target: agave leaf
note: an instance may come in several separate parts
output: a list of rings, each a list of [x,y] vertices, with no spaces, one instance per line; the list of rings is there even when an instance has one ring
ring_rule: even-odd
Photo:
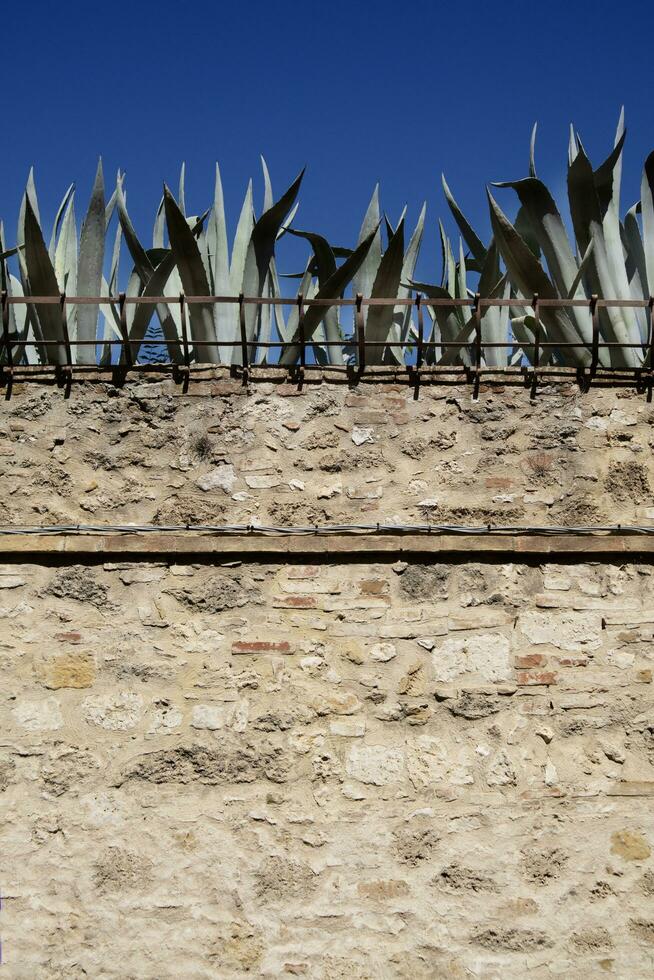
[[[121,186],[117,186],[117,202],[119,218],[127,246],[138,274],[145,284],[153,272],[153,267],[144,248],[141,243],[128,215],[124,194]]]
[[[462,235],[468,247],[472,253],[476,261],[483,265],[486,250],[483,244],[465,217],[455,200],[446,181],[445,176],[441,175],[442,184],[446,199],[452,213]]]
[[[543,298],[557,298],[557,292],[539,262],[496,203],[491,194],[487,192],[494,236],[512,282],[525,296],[536,293]],[[544,307],[540,317],[546,325],[553,341],[577,343],[585,338],[580,336],[573,321],[560,309]],[[584,365],[590,362],[590,352],[583,348],[569,348],[571,360],[577,364]]]
[[[206,233],[212,279],[212,287],[215,295],[230,295],[230,282],[229,251],[222,181],[219,167],[216,162],[214,197],[214,202],[207,226]],[[232,304],[218,304],[215,309],[215,317],[217,338],[222,341],[236,339],[238,313],[236,306]],[[232,352],[229,348],[223,348],[223,361],[231,364]]]
[[[415,267],[423,236],[426,211],[426,201],[422,207],[417,223],[406,250],[401,273],[401,283],[397,295],[401,298],[408,298],[411,294],[411,288],[404,284],[409,282],[414,276]],[[391,335],[393,343],[391,350],[393,356],[398,363],[403,363],[403,352],[398,343],[406,343],[412,320],[412,314],[411,307],[398,305],[394,309]]]
[[[294,219],[299,207],[299,203],[297,201],[282,224],[277,234],[277,239],[281,238],[284,234],[290,231],[290,227]]]
[[[569,242],[562,219],[555,202],[545,184],[533,177],[515,182],[505,182],[496,186],[514,188],[520,200],[525,221],[545,258],[548,270],[560,297],[575,297],[582,278],[578,274],[578,265]],[[592,338],[586,311],[573,307],[568,310],[569,318],[574,321],[578,334],[588,342]],[[586,268],[592,249],[589,244],[586,250],[587,261]],[[576,282],[575,291],[571,294],[572,285]]]
[[[72,195],[68,204],[55,250],[54,267],[60,290],[73,296],[77,294],[78,284],[77,280],[78,272],[77,233],[74,206],[74,195]],[[69,335],[71,339],[77,339],[77,305],[67,305]]]
[[[267,275],[270,261],[274,253],[274,246],[277,234],[284,220],[295,202],[304,174],[304,168],[295,180],[277,202],[264,212],[256,222],[252,231],[251,240],[254,250],[259,277],[259,288],[262,288]]]
[[[59,232],[63,216],[69,201],[73,194],[75,189],[75,184],[71,183],[66,192],[61,202],[56,215],[54,223],[48,251],[51,259],[54,263],[56,242]]]
[[[260,156],[263,174],[264,184],[264,191],[263,212],[268,211],[272,206],[274,201],[271,181],[268,167],[264,157]]]
[[[568,291],[567,298],[572,299],[576,297],[583,278],[590,263],[592,257],[594,246],[594,240],[591,240],[588,247],[581,260],[575,277]]]
[[[570,124],[569,132],[568,155],[568,166],[571,166],[577,155],[579,147],[577,142],[573,124]]]
[[[185,191],[185,162],[183,162],[181,166],[180,173],[178,195],[178,206],[184,216],[186,216]]]
[[[474,330],[474,324],[471,317],[465,319],[460,308],[454,305],[446,305],[430,306],[432,318],[438,327],[439,339],[446,343],[455,342],[462,337],[461,346],[457,348],[448,348],[441,352],[440,356],[435,356],[434,361],[445,364],[454,364],[460,356],[461,362],[467,365],[471,363],[469,355],[465,348]],[[450,299],[454,298],[447,288],[434,284],[412,281],[411,285],[417,291],[432,299]]]
[[[321,286],[333,275],[336,270],[336,263],[333,251],[327,239],[316,233],[309,232],[288,228],[289,233],[297,237],[306,239],[312,246],[314,255],[319,283]],[[306,271],[302,275],[306,275]]]
[[[359,270],[373,244],[379,228],[375,227],[370,232],[323,286],[319,288],[315,299],[338,299]],[[311,338],[318,327],[323,320],[328,307],[312,306],[305,312],[305,335],[307,339]],[[296,330],[291,339],[291,346],[285,348],[280,359],[280,365],[287,365],[294,364],[299,354],[299,348],[295,345],[299,338]]]
[[[77,278],[77,287],[80,296],[98,296],[101,288],[105,237],[106,233],[104,187],[102,164],[100,160],[88,210],[81,229]],[[99,305],[80,305],[77,311],[77,339],[86,341],[96,340]],[[78,362],[93,365],[96,361],[96,354],[93,346],[78,347]]]
[[[645,256],[645,263],[647,283],[646,288],[649,295],[654,294],[654,151],[648,155],[645,161],[641,184],[641,205],[643,236],[643,245]]]
[[[531,177],[519,181],[501,182],[494,185],[500,187],[510,187],[516,191],[529,223],[532,233],[544,255],[549,273],[561,295],[567,295],[578,268],[562,219],[555,202],[545,184],[536,178]]]
[[[531,221],[527,211],[523,206],[520,205],[513,225],[538,260],[541,256],[541,250],[538,242],[535,236]]]
[[[381,259],[372,289],[371,298],[388,298],[397,296],[400,285],[404,260],[404,219],[402,219],[390,240],[388,246]],[[375,343],[384,343],[389,342],[395,307],[389,306],[373,306],[369,307],[366,325],[366,336],[368,341]],[[381,364],[383,360],[384,348],[371,348],[368,354],[369,364]]]
[[[165,215],[164,210],[164,198],[162,197],[156,213],[153,231],[153,247],[164,248]]]
[[[624,125],[624,108],[620,115],[614,148],[606,159],[592,174],[601,213],[603,216],[611,200],[615,200],[616,211],[619,211],[619,191],[621,178],[622,160],[622,152],[626,136]]]
[[[37,222],[40,227],[40,218],[33,168],[30,168],[25,190],[19,211],[17,235],[17,245],[19,249],[18,257],[21,274],[24,278],[27,276],[23,247],[25,243],[25,210],[28,199]]]
[[[626,213],[623,225],[623,244],[626,254],[627,275],[630,279],[637,278],[639,289],[636,298],[649,297],[648,279],[646,263],[646,258],[637,217],[638,205],[634,204]]]
[[[147,297],[164,295],[167,284],[175,267],[175,258],[173,252],[168,252],[157,265],[140,295]],[[130,339],[138,343],[143,341],[154,311],[154,305],[144,303],[137,306],[129,332]],[[161,318],[161,323],[165,341],[172,360],[176,362],[181,362],[181,353],[177,329],[174,320],[168,315]],[[133,359],[137,359],[141,348],[135,343],[132,347]]]
[[[59,289],[54,269],[51,262],[36,215],[33,210],[30,197],[26,195],[24,212],[25,260],[28,277],[30,295],[59,296]],[[42,348],[42,359],[46,362],[58,364],[66,364],[66,354],[59,305],[49,304],[38,307],[32,307],[34,321],[39,324],[42,339],[46,341],[57,341],[59,345]]]
[[[208,280],[196,239],[183,214],[166,185],[164,185],[164,193],[166,220],[171,247],[183,286],[186,295],[205,296],[210,295]],[[195,351],[196,361],[220,363],[220,349],[214,346],[216,337],[213,309],[210,304],[189,304],[188,311],[192,337],[194,341],[208,342],[210,346],[199,348]]]
[[[237,225],[232,251],[230,267],[230,292],[235,295],[242,292],[246,258],[254,224],[252,183],[250,179],[247,189]]]
[[[117,202],[117,190],[114,189],[108,202],[105,207],[105,231],[107,230],[111,221]],[[117,177],[117,184],[122,183],[122,177],[119,170]]]
[[[592,166],[584,151],[580,148],[568,170],[568,194],[570,210],[576,241],[581,252],[585,253],[592,237],[591,229],[591,222],[601,225],[602,215],[593,172]]]
[[[535,147],[537,131],[537,122],[535,122],[532,131],[530,143],[529,176],[533,178],[537,177],[535,162]]]
[[[366,253],[365,259],[354,277],[353,284],[354,292],[369,297],[381,258],[382,253],[380,223],[379,190],[379,184],[376,184],[361,226],[357,243],[357,247],[369,236],[373,228],[377,230],[372,242]]]

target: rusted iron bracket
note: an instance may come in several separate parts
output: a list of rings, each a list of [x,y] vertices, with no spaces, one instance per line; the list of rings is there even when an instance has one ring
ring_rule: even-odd
[[[358,368],[360,373],[364,372],[366,365],[365,328],[363,311],[362,309],[363,295],[357,292],[355,303],[355,322],[358,350]]]
[[[121,362],[127,365],[127,367],[132,367],[133,363],[132,351],[127,328],[126,309],[125,301],[127,295],[122,291],[119,295],[119,319],[121,336],[123,344],[121,351]]]
[[[6,373],[10,374],[13,369],[13,358],[9,327],[10,322],[9,313],[8,293],[7,290],[2,290],[1,298],[2,308],[2,319],[3,345],[5,352],[6,361],[3,368]]]

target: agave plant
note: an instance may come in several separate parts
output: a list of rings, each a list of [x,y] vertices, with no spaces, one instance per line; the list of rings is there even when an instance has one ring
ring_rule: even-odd
[[[654,166],[652,155],[646,161],[641,188],[641,201],[629,208],[622,223],[619,216],[622,155],[625,138],[624,117],[621,112],[613,149],[599,168],[594,169],[585,152],[580,137],[571,129],[568,156],[568,198],[575,243],[571,244],[563,220],[552,195],[536,174],[533,133],[528,177],[515,181],[498,182],[495,186],[514,189],[521,204],[515,222],[511,222],[489,191],[488,198],[494,243],[504,263],[513,295],[523,303],[512,308],[511,335],[528,357],[532,356],[535,322],[532,308],[527,303],[536,293],[542,299],[590,300],[591,296],[616,300],[648,300],[654,267],[654,209],[652,205]],[[600,340],[625,346],[599,349],[598,361],[601,366],[637,368],[642,365],[648,334],[647,312],[611,306],[598,308]],[[543,305],[539,310],[543,329],[542,340],[554,345],[573,344],[552,348],[548,357],[558,363],[587,366],[592,360],[592,324],[589,309],[581,307],[555,308]],[[477,262],[481,259],[480,242],[445,185],[446,195],[460,229]],[[642,234],[637,214],[642,213]]]
[[[220,170],[217,165],[211,206],[201,214],[187,215],[184,165],[176,195],[164,185],[149,247],[141,242],[128,213],[126,182],[121,172],[107,203],[101,162],[79,235],[75,214],[75,186],[66,190],[49,236],[44,235],[32,172],[22,200],[15,248],[8,247],[0,224],[0,286],[9,297],[79,296],[79,304],[66,303],[64,320],[58,303],[9,304],[6,310],[12,359],[65,364],[69,358],[80,364],[111,363],[118,358],[242,364],[244,351],[248,362],[296,364],[303,338],[310,345],[316,363],[341,364],[357,361],[350,314],[338,304],[348,289],[369,299],[391,299],[387,305],[362,305],[368,364],[412,364],[418,335],[413,295],[422,296],[426,364],[469,365],[480,355],[485,366],[498,367],[533,360],[536,328],[533,298],[575,300],[579,306],[540,306],[540,362],[586,366],[594,360],[590,297],[647,303],[654,288],[654,153],[645,163],[639,200],[620,218],[620,182],[625,133],[622,113],[611,153],[595,170],[576,131],[571,130],[568,154],[568,196],[572,240],[552,194],[536,175],[534,127],[527,177],[494,185],[516,191],[520,206],[512,222],[488,191],[492,239],[485,245],[463,213],[443,177],[444,195],[462,238],[454,246],[439,221],[443,273],[438,284],[414,278],[425,227],[425,205],[407,242],[405,209],[395,224],[382,214],[375,186],[354,249],[333,246],[322,234],[293,227],[303,171],[276,200],[266,162],[262,159],[264,192],[262,212],[256,216],[250,180],[230,248]],[[600,348],[597,360],[601,366],[635,368],[644,365],[652,316],[646,309],[598,306],[595,318],[602,340],[615,346]],[[297,284],[303,301],[320,300],[319,306],[294,303],[290,309],[278,303],[284,297],[276,252],[279,239],[290,234],[306,242],[310,252]],[[120,289],[120,258],[123,241],[132,260],[124,291],[129,300],[160,298],[155,302],[115,302]],[[476,296],[504,301],[503,307],[476,305]],[[237,304],[239,294],[275,302]],[[117,216],[112,248],[106,246],[113,213]],[[481,316],[482,350],[473,343]],[[192,297],[223,297],[195,303]],[[100,302],[81,302],[82,297],[100,297]],[[283,343],[279,357],[270,347]]]
[[[396,226],[385,219],[387,247],[382,248],[382,224],[378,185],[376,185],[362,223],[356,247],[352,250],[332,247],[320,234],[290,229],[291,234],[307,239],[313,250],[301,279],[300,291],[305,298],[339,299],[351,282],[354,293],[368,298],[405,299],[412,295],[411,277],[414,273],[424,231],[426,204],[422,208],[415,228],[405,250],[405,208]],[[372,305],[363,309],[364,326],[366,341],[378,345],[367,350],[367,361],[370,365],[396,361],[403,364],[414,328],[411,306],[404,304],[390,305]],[[341,363],[356,356],[347,335],[349,331],[338,306],[328,307],[321,306],[308,308],[304,323],[305,337],[313,339],[316,358],[320,363]],[[282,352],[281,364],[293,364],[297,358],[299,334],[298,313],[294,311],[292,323],[285,326],[281,333],[291,333],[292,345]],[[344,258],[343,264],[337,266],[338,257]],[[321,342],[328,341],[328,346],[320,347]]]
[[[100,161],[78,244],[74,206],[75,188],[72,184],[66,192],[57,213],[47,247],[40,222],[37,194],[32,170],[29,175],[19,214],[16,250],[5,251],[4,232],[0,232],[0,272],[3,290],[10,296],[57,296],[61,294],[97,296],[101,295],[106,230],[115,206],[116,195],[105,204],[102,166]],[[30,346],[13,352],[18,359],[65,364],[68,357],[66,339],[86,341],[87,345],[74,348],[74,356],[78,363],[96,364],[95,343],[97,339],[98,305],[88,304],[67,308],[67,339],[60,309],[54,304],[9,304],[9,336],[20,343],[31,342]],[[13,252],[18,254],[19,278],[10,272],[7,261]]]

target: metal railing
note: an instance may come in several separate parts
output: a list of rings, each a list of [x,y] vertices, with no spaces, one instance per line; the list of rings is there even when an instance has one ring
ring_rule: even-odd
[[[549,298],[488,298],[477,294],[468,298],[394,297],[384,298],[357,296],[350,298],[308,298],[299,293],[295,298],[235,296],[128,296],[124,293],[114,296],[14,296],[3,291],[1,297],[3,371],[13,370],[15,349],[64,347],[66,364],[51,365],[70,371],[74,366],[72,355],[73,347],[120,347],[120,367],[134,367],[134,349],[148,344],[169,349],[173,342],[181,346],[181,361],[156,362],[157,367],[190,367],[192,358],[197,365],[210,365],[199,356],[203,348],[239,348],[241,361],[237,366],[245,372],[258,365],[251,354],[257,350],[297,350],[297,365],[268,364],[264,367],[284,366],[306,368],[308,348],[351,348],[357,352],[356,364],[342,364],[343,370],[366,371],[366,352],[372,349],[399,347],[415,351],[415,362],[397,366],[396,370],[420,371],[443,367],[438,364],[425,365],[425,356],[429,350],[469,349],[472,354],[470,370],[476,374],[499,369],[482,366],[484,350],[501,348],[533,351],[530,364],[517,366],[518,373],[540,371],[542,354],[549,350],[586,349],[591,356],[586,371],[591,377],[598,370],[600,349],[642,350],[643,366],[618,370],[651,376],[654,312],[654,299],[604,299],[594,295],[587,299]],[[231,339],[197,340],[189,335],[187,309],[195,305],[238,304],[239,333]],[[174,342],[164,337],[129,337],[126,307],[142,305],[179,306],[182,335]],[[264,340],[247,336],[245,308],[250,305],[298,307],[298,331],[292,340]],[[66,307],[81,305],[117,306],[120,338],[96,340],[70,339]],[[61,337],[57,339],[17,339],[11,336],[9,308],[13,305],[59,305]],[[365,335],[364,308],[378,306],[415,307],[417,324],[411,337],[400,340],[371,341]],[[540,311],[545,308],[574,308],[588,308],[592,335],[590,341],[564,342],[543,339]],[[533,341],[522,342],[508,337],[506,341],[484,341],[482,328],[484,312],[489,308],[533,309]],[[647,312],[647,340],[639,342],[626,343],[601,339],[599,312],[602,308],[640,309]],[[424,307],[467,308],[472,312],[471,336],[463,341],[425,340]],[[335,341],[305,335],[305,311],[313,307],[351,307],[354,312],[354,336]],[[342,365],[330,365],[331,370]]]

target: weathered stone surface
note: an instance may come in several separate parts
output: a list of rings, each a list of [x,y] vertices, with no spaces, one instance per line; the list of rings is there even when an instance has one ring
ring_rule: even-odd
[[[290,759],[283,749],[263,741],[256,743],[222,739],[220,748],[205,748],[199,745],[181,746],[177,748],[150,753],[144,756],[128,769],[123,778],[141,780],[157,784],[174,783],[186,784],[196,781],[201,784],[212,785],[227,783],[249,783],[261,778],[278,783],[286,782],[291,767]]]
[[[503,681],[513,677],[513,670],[511,662],[509,640],[501,634],[481,634],[464,638],[456,637],[448,638],[434,648],[432,655],[434,674],[437,681],[450,681],[465,674],[476,674],[489,681]]]
[[[555,556],[454,552],[416,559],[407,534],[403,553],[296,556],[157,553],[155,563],[123,556],[69,564],[66,552],[0,567],[1,738],[0,763],[3,967],[16,977],[274,977],[359,978],[650,976],[653,944],[654,724],[652,706],[652,564],[637,554]],[[248,382],[209,371],[185,392],[160,376],[116,387],[75,379],[68,400],[58,388],[16,381],[0,427],[0,475],[7,523],[274,524],[458,522],[464,524],[641,523],[651,520],[653,407],[627,389],[550,384],[532,401],[523,389],[482,385],[476,402],[459,386],[421,384],[418,399],[402,384],[328,385]]]
[[[353,747],[348,756],[346,768],[349,776],[362,782],[374,785],[383,785],[397,781],[404,775],[405,765],[405,758],[402,749],[371,744],[371,745]]]

